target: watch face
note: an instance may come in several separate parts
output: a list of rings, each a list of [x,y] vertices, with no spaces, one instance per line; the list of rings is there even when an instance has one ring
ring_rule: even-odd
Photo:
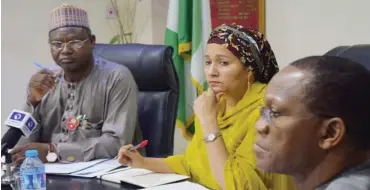
[[[208,135],[204,138],[205,143],[206,142],[212,142],[216,140],[218,136],[219,138],[220,134],[221,133],[212,133]]]
[[[57,159],[57,154],[53,152],[52,152],[48,153],[48,155],[46,157],[46,158],[48,161],[49,162],[55,162]]]
[[[210,134],[206,137],[206,141],[209,142],[214,141],[216,137],[216,135],[214,134]]]

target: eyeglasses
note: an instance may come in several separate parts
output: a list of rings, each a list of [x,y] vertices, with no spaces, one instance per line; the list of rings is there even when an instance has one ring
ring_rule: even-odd
[[[55,50],[60,50],[65,46],[63,45],[68,44],[72,49],[77,50],[83,47],[88,40],[89,39],[87,39],[82,41],[80,40],[72,40],[67,42],[57,41],[53,41],[49,42],[51,48]]]
[[[275,126],[275,121],[274,123],[273,118],[280,116],[281,116],[281,114],[277,112],[275,112],[268,108],[263,106],[261,106],[259,107],[260,111],[260,114],[263,119],[267,122],[269,126]],[[298,116],[301,118],[312,119],[316,117],[317,118],[319,118],[319,120],[323,119],[332,118],[333,116],[325,114],[314,114],[316,115],[306,116]]]

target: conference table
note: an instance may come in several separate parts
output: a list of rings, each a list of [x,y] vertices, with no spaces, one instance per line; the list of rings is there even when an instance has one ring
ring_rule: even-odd
[[[91,179],[75,177],[66,176],[48,175],[47,176],[47,190],[115,190],[142,189],[140,187],[129,184],[119,184],[101,180],[99,179]],[[11,190],[13,189],[9,186],[2,186],[1,189],[4,190]]]

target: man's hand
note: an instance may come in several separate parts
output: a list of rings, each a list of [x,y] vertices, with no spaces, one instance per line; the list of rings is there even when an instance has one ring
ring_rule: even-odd
[[[25,158],[25,151],[27,150],[34,149],[38,151],[38,155],[40,160],[44,163],[47,163],[47,161],[46,157],[48,153],[49,145],[46,143],[30,143],[21,147],[18,147],[12,150],[11,155],[12,153],[12,163],[17,166],[21,165]]]
[[[43,69],[38,72],[32,76],[30,81],[29,83],[29,87],[28,102],[35,106],[39,103],[44,95],[48,92],[55,87],[56,83],[55,81],[57,76],[57,74],[45,69]]]

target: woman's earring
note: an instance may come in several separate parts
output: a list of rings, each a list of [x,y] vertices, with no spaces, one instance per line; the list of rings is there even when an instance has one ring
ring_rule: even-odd
[[[251,82],[253,74],[252,72],[248,72],[248,79],[247,77],[248,81],[248,82],[247,86],[248,84],[247,88],[249,88],[246,90],[250,91],[251,89]]]

